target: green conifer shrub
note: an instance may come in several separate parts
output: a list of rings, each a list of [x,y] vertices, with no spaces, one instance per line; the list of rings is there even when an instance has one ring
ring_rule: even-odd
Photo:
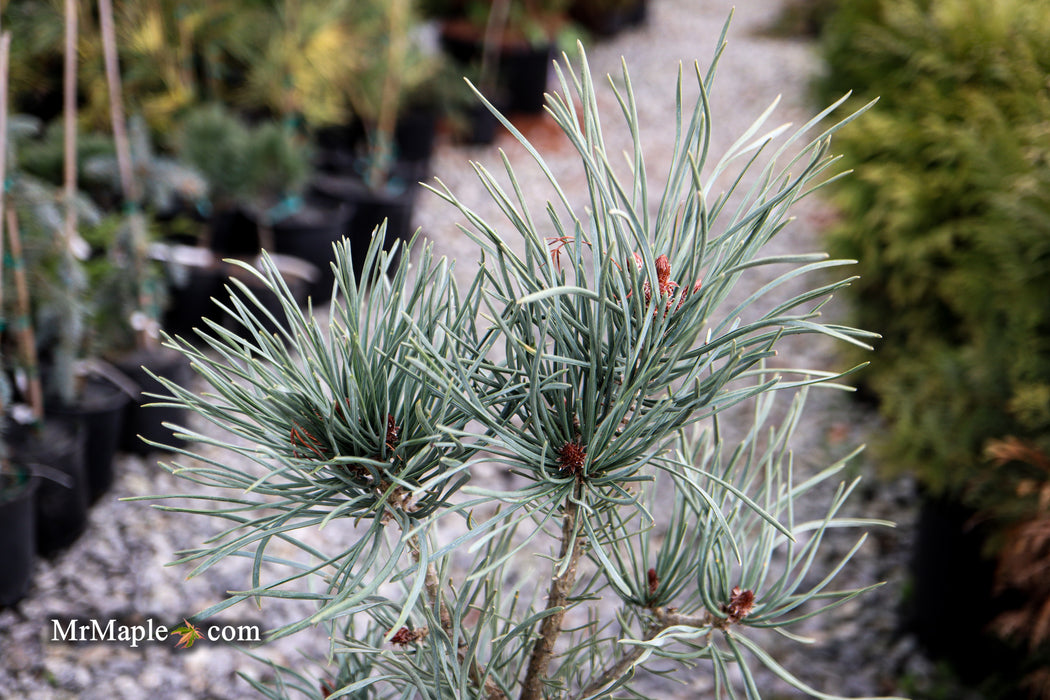
[[[881,95],[879,106],[861,123],[843,129],[841,140],[846,165],[859,171],[835,190],[843,218],[828,239],[832,253],[859,259],[860,280],[849,290],[856,306],[855,323],[881,333],[876,362],[861,376],[877,397],[889,426],[886,444],[889,466],[915,471],[929,491],[967,497],[990,466],[982,453],[988,440],[1012,436],[1031,440],[1050,431],[1050,206],[1050,90],[1046,87],[1050,68],[1050,2],[1018,0],[869,0],[843,4],[828,22],[824,42],[827,73],[820,86],[824,96],[848,85],[857,90],[856,103]]]

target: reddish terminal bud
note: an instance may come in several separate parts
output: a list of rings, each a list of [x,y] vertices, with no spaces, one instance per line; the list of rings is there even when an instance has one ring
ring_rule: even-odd
[[[749,614],[753,610],[755,596],[751,590],[743,590],[737,586],[732,589],[731,595],[729,603],[723,606],[723,611],[727,613],[727,623],[732,624],[738,622]]]
[[[577,475],[582,474],[586,457],[586,453],[582,446],[577,442],[567,442],[558,451],[558,465],[561,470],[570,474]]]
[[[411,631],[407,626],[402,626],[393,636],[390,641],[393,644],[404,647],[420,641],[426,637],[429,631],[427,627],[421,627]]]
[[[668,284],[670,277],[670,273],[671,267],[669,259],[666,255],[662,254],[655,260],[655,266],[657,274],[657,280],[662,292],[664,291],[664,287]]]
[[[654,595],[659,585],[659,579],[655,568],[650,568],[647,573],[648,585],[648,592],[650,596]]]

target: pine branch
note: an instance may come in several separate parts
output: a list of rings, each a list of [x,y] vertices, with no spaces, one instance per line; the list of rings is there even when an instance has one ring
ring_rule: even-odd
[[[440,582],[437,575],[436,567],[431,561],[427,566],[424,581],[424,588],[428,599],[432,605],[438,606],[438,615],[442,629],[450,640],[454,639],[452,617],[441,595]],[[507,700],[506,696],[491,677],[482,678],[485,674],[483,668],[476,661],[472,659],[469,670],[469,675],[474,685],[483,689],[486,698],[490,700]],[[413,536],[409,542],[409,547],[414,561],[419,562],[420,556],[420,549],[418,536]],[[456,656],[461,664],[466,658],[465,648],[467,647],[464,636],[460,634],[460,641]]]
[[[645,651],[645,646],[635,645],[617,660],[605,668],[599,676],[576,695],[572,699],[577,700],[588,697],[603,690],[612,683],[623,677],[635,664]],[[651,640],[666,627],[660,626],[650,627],[650,629],[645,636],[646,641]]]
[[[599,676],[573,697],[573,700],[579,700],[600,692],[612,683],[624,677],[645,652],[646,646],[634,645],[619,658],[604,669]],[[656,620],[655,624],[650,624],[643,639],[648,642],[665,630],[673,626],[685,626],[699,628],[711,626],[714,620],[710,613],[700,616],[681,615],[672,609],[658,607],[651,610]]]
[[[453,633],[453,624],[451,615],[441,595],[440,584],[434,563],[428,562],[424,580],[424,587],[428,600],[434,605],[438,606],[438,614],[442,629],[451,640]],[[408,545],[413,559],[418,564],[421,556],[418,535],[414,535],[409,541]]]
[[[585,542],[583,537],[578,536],[579,498],[582,488],[578,481],[572,495],[567,497],[565,502],[560,556],[557,562],[568,560],[563,573],[554,576],[548,593],[547,610],[555,610],[543,619],[540,626],[539,637],[534,644],[523,686],[521,700],[540,700],[543,696],[543,682],[546,678],[556,641],[561,632],[568,596],[575,583],[579,562],[583,554]]]

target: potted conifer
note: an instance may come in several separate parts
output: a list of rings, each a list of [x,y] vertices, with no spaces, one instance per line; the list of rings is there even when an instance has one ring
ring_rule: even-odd
[[[67,265],[69,248],[61,245],[68,242],[78,209],[74,182],[67,180],[63,199],[55,198],[48,186],[19,172],[7,159],[15,150],[10,147],[14,133],[26,134],[26,127],[9,130],[7,95],[7,66],[10,36],[3,37],[0,96],[0,176],[6,185],[0,199],[0,240],[6,240],[5,260],[10,260],[12,274],[4,283],[13,285],[13,295],[4,294],[0,309],[5,319],[12,319],[11,331],[18,346],[24,380],[22,392],[26,405],[22,411],[7,410],[13,401],[9,391],[0,401],[4,449],[0,459],[31,465],[38,471],[50,470],[55,478],[37,488],[34,499],[36,546],[41,552],[51,553],[72,543],[86,527],[89,488],[83,462],[84,438],[82,426],[44,420],[44,393],[40,379],[38,350],[35,336],[22,221],[42,222],[46,242],[52,246],[58,238],[61,251],[59,270],[71,276],[70,285],[76,286],[76,273]],[[68,108],[75,72],[75,22],[67,23],[66,102]],[[76,349],[78,328],[62,330],[58,355],[70,360]],[[67,107],[66,116],[67,134],[74,127]],[[74,149],[68,137],[66,143],[67,162]],[[62,235],[54,236],[60,226]]]
[[[93,327],[98,308],[96,296],[91,293],[85,261],[89,248],[77,231],[99,225],[101,214],[91,201],[74,191],[72,199],[66,199],[61,190],[21,172],[11,179],[8,204],[17,214],[15,224],[22,239],[27,285],[32,291],[32,318],[35,328],[35,343],[42,365],[42,394],[45,418],[60,420],[82,427],[84,434],[83,466],[91,500],[97,499],[108,489],[113,479],[113,459],[121,431],[123,413],[128,397],[123,387],[108,380],[115,375],[95,353],[100,350]],[[72,214],[63,204],[67,200]],[[45,484],[44,491],[53,487]]]
[[[35,494],[39,481],[28,468],[11,461],[6,437],[7,417],[12,391],[5,372],[0,372],[0,560],[5,563],[0,569],[0,607],[13,605],[25,595],[30,584],[36,548],[35,529]],[[8,84],[11,34],[5,31],[0,37],[0,181],[6,181],[7,174]],[[0,222],[4,220],[5,198],[0,195]],[[4,227],[0,224],[0,234]]]
[[[191,111],[180,126],[177,151],[181,159],[201,173],[209,185],[207,202],[209,210],[207,245],[192,258],[181,252],[190,274],[183,286],[196,294],[207,311],[216,311],[209,299],[221,292],[230,274],[239,272],[222,261],[226,256],[247,260],[254,259],[262,249],[291,256],[282,260],[289,282],[305,295],[310,292],[321,295],[331,287],[324,284],[323,275],[328,268],[332,243],[345,234],[347,215],[343,208],[306,199],[301,194],[310,170],[310,154],[303,139],[287,125],[270,121],[252,128],[232,110],[216,102]],[[200,313],[182,314],[189,323],[177,324],[180,333],[200,321]],[[310,267],[298,264],[291,257],[309,263]]]
[[[449,54],[463,66],[480,65],[481,85],[489,88],[485,97],[504,104],[508,112],[538,113],[543,109],[545,92],[560,32],[566,26],[568,1],[562,0],[439,0],[435,11],[442,15],[441,34],[442,45]]]
[[[2,232],[7,244],[4,255],[10,260],[13,273],[3,281],[12,288],[5,290],[2,307],[4,318],[11,320],[11,330],[4,337],[16,346],[18,359],[2,371],[11,371],[24,377],[19,409],[4,413],[4,439],[14,461],[52,475],[35,490],[36,546],[43,553],[50,554],[72,543],[85,529],[90,488],[84,466],[85,436],[81,425],[46,419],[43,388],[29,281],[31,272],[24,245],[20,211],[46,209],[53,202],[46,196],[47,188],[23,176],[9,177],[10,189],[4,196]],[[3,405],[11,405],[10,398]]]
[[[149,219],[145,204],[144,183],[136,176],[134,159],[125,112],[112,0],[99,0],[98,18],[115,151],[115,163],[121,194],[123,214],[113,242],[106,253],[118,274],[111,275],[107,298],[114,305],[112,314],[106,314],[118,329],[122,341],[113,352],[112,362],[129,380],[135,394],[125,413],[120,447],[141,454],[149,448],[140,436],[162,440],[171,433],[162,425],[167,421],[179,421],[183,414],[173,410],[148,410],[144,393],[157,385],[154,374],[177,378],[186,378],[189,364],[184,359],[158,343],[164,291],[160,276],[150,258]]]
[[[0,559],[5,563],[0,569],[0,608],[14,604],[26,594],[32,579],[36,549],[35,497],[40,479],[28,467],[15,463],[6,455],[0,456]],[[6,452],[6,444],[0,444],[0,448]]]
[[[436,58],[422,50],[416,35],[420,21],[410,0],[394,0],[390,2],[361,2],[348,7],[345,22],[350,44],[356,47],[358,57],[351,70],[342,75],[337,85],[364,134],[360,142],[351,146],[347,168],[338,173],[320,172],[311,179],[310,190],[329,201],[347,203],[352,211],[348,234],[352,242],[357,274],[361,274],[364,259],[374,228],[385,220],[388,250],[398,241],[403,246],[411,236],[418,179],[423,177],[433,139],[433,123],[427,121],[426,115],[415,115],[422,125],[415,127],[414,131],[429,134],[410,160],[403,158],[400,146],[406,145],[406,139],[398,140],[398,125],[407,123],[406,105],[419,87],[435,77],[438,66]]]

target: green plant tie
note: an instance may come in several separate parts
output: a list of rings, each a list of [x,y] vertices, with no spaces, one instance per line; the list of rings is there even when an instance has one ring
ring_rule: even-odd
[[[210,218],[214,210],[211,201],[205,198],[200,198],[195,202],[194,206],[197,212],[202,216],[206,218]]]
[[[146,296],[149,300],[148,308],[142,310],[148,314],[149,319],[154,321],[160,318],[161,314],[157,281],[153,278],[147,278],[143,283],[143,289]]]
[[[283,220],[299,211],[302,207],[303,201],[301,197],[297,196],[287,196],[266,212],[266,217],[268,221],[275,223]]]

